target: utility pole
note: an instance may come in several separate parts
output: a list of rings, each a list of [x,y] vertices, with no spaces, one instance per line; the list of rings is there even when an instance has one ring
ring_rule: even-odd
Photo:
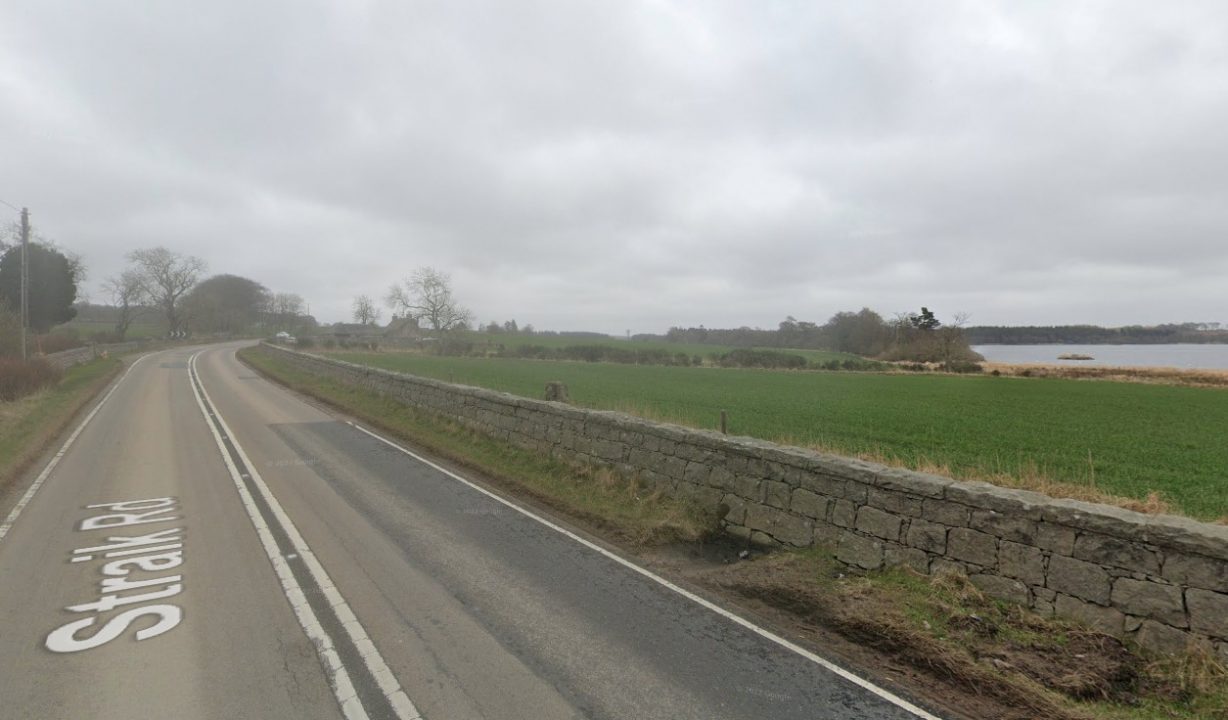
[[[23,361],[28,359],[27,340],[27,329],[29,322],[29,294],[28,246],[30,230],[28,209],[23,207],[21,211],[21,239],[22,243],[21,264],[21,306],[20,310],[21,320],[21,349]]]

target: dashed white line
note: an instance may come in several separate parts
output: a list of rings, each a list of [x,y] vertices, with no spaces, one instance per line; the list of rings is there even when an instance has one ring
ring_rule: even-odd
[[[39,490],[78,437],[107,401],[116,391],[129,374],[147,355],[143,355],[133,362],[114,385],[81,422],[63,444],[52,459],[37,477],[0,526],[0,541],[8,534],[17,519]]]
[[[368,717],[333,641],[316,616],[254,500],[243,481],[245,477],[252,481],[295,551],[286,557],[299,556],[362,659],[367,669],[400,720],[421,720],[422,716],[403,690],[347,603],[260,475],[211,400],[195,369],[199,351],[189,359],[191,383],[198,405],[213,435],[245,508],[303,630],[316,646],[322,662],[332,679],[334,693],[347,720],[364,720]],[[240,473],[223,442],[227,437],[249,473]],[[215,418],[222,431],[209,420]],[[206,404],[213,409],[212,416]]]
[[[353,427],[371,437],[460,482],[510,508],[554,530],[666,588],[768,640],[797,654],[871,693],[924,720],[942,720],[936,716],[891,692],[776,634],[699,596],[539,515],[504,498],[390,440],[352,422],[347,423]]]

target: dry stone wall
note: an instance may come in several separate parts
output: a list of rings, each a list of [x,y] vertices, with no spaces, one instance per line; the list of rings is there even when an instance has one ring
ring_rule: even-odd
[[[1076,619],[1160,653],[1180,652],[1191,642],[1207,643],[1228,663],[1228,527],[1171,516],[1156,516],[894,468],[746,438],[648,421],[619,413],[590,410],[385,371],[270,346],[296,367],[376,391],[411,406],[452,418],[497,439],[563,459],[609,466],[674,495],[712,507],[728,506],[724,521],[727,532],[752,542],[800,547],[825,546],[844,564],[867,570],[902,564],[924,573],[961,572],[987,594],[1027,606],[1041,613]]]
[[[113,354],[138,349],[145,346],[148,341],[130,341],[122,343],[92,345],[63,351],[46,355],[45,359],[50,363],[64,370],[80,364],[92,361],[105,352]]]

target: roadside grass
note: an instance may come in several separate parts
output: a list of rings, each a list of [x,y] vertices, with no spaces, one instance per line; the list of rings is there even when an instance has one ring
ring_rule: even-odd
[[[1223,491],[1228,454],[1223,435],[1228,426],[1228,393],[1218,389],[1076,380],[890,373],[792,372],[449,357],[398,353],[344,353],[329,353],[337,359],[530,397],[541,397],[547,381],[563,381],[577,406],[621,411],[694,427],[717,428],[721,411],[727,410],[729,432],[968,479],[976,479],[1155,512],[1177,511],[1205,520],[1228,517],[1228,492]]]
[[[496,482],[510,482],[540,502],[610,532],[619,538],[637,545],[704,540],[719,529],[719,518],[688,503],[671,499],[604,470],[564,462],[498,442],[456,423],[413,409],[375,393],[301,371],[259,348],[246,348],[237,353],[243,361],[282,384],[327,403],[374,426],[491,477]]]
[[[1206,647],[1194,646],[1185,656],[1155,662],[1111,637],[1070,622],[1044,618],[1021,607],[989,598],[961,575],[923,576],[902,568],[864,574],[850,573],[824,548],[752,554],[741,562],[734,546],[732,559],[700,561],[687,579],[765,615],[820,645],[833,632],[861,647],[870,648],[886,667],[907,666],[932,696],[973,716],[1018,720],[1045,718],[1052,720],[1228,720],[1228,671]],[[453,423],[419,414],[390,399],[294,368],[264,349],[248,347],[238,355],[251,366],[283,384],[324,401],[371,424],[479,470],[550,507],[559,509],[604,535],[639,545],[679,542],[705,558],[701,545],[718,549],[722,541],[714,537],[716,519],[598,471],[562,464],[481,436]]]
[[[123,366],[118,358],[102,358],[69,369],[57,385],[12,402],[0,403],[0,490],[4,489],[31,465],[44,452],[46,445],[60,435],[82,409],[112,380]]]
[[[705,584],[726,590],[756,606],[765,606],[834,631],[848,639],[922,671],[974,698],[987,698],[1010,711],[992,716],[1016,718],[1155,720],[1162,718],[1228,719],[1228,669],[1215,660],[1209,648],[1194,646],[1183,656],[1156,662],[1113,638],[1066,621],[1044,618],[1018,606],[988,598],[961,575],[926,576],[901,568],[861,575],[849,574],[822,549],[776,553],[717,573]]]

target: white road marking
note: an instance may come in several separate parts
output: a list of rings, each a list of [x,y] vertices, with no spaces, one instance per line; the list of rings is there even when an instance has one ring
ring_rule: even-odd
[[[274,537],[243,481],[249,474],[240,474],[225,446],[223,438],[228,437],[237,454],[250,471],[250,478],[294,549],[321,591],[383,694],[400,720],[421,720],[422,716],[402,688],[345,600],[260,475],[211,400],[196,370],[196,360],[203,350],[189,359],[190,380],[197,402],[213,435],[237,489],[243,504],[282,585],[283,590],[308,638],[312,640],[328,673],[332,676],[334,693],[347,720],[364,720],[368,717],[331,638],[318,620],[288,564],[278,548]],[[215,419],[221,428],[221,433],[210,419]],[[214,409],[211,415],[206,405]]]
[[[143,355],[131,364],[111,389],[82,421],[57,452],[48,464],[38,476],[0,526],[0,542],[7,535],[16,520],[27,506],[78,437],[89,423],[97,414],[134,368],[149,355]]]
[[[776,634],[697,595],[638,565],[509,500],[494,493],[396,443],[352,422],[347,421],[352,427],[417,460],[555,531],[597,552],[611,560],[635,572],[778,645],[791,651],[877,696],[924,720],[942,720],[936,716],[891,692]]]
[[[71,562],[94,560],[99,552],[120,548],[124,559],[106,562],[99,568],[101,575],[97,600],[65,607],[68,612],[91,613],[91,616],[63,624],[51,631],[44,640],[44,647],[54,653],[75,653],[100,647],[122,636],[136,620],[152,615],[159,619],[154,625],[136,630],[135,641],[141,641],[156,637],[177,627],[183,619],[182,607],[174,604],[143,605],[124,611],[108,620],[98,629],[84,638],[78,637],[79,632],[95,626],[102,614],[123,606],[175,597],[183,591],[182,575],[167,575],[151,578],[131,579],[132,572],[158,573],[180,567],[184,561],[181,542],[170,543],[174,549],[162,553],[169,545],[150,545],[168,540],[182,541],[183,528],[170,529],[136,536],[111,536],[104,538],[106,545],[74,549]],[[126,511],[143,510],[159,514],[179,511],[177,498],[165,497],[88,505],[87,509],[106,509],[114,512],[92,516],[79,523],[79,531],[98,531],[157,522],[171,522],[182,518],[172,516],[150,521],[147,512],[134,513]],[[143,590],[136,594],[122,594],[131,590]],[[102,558],[110,558],[113,553],[107,552]],[[145,590],[154,587],[162,588],[155,591]]]

